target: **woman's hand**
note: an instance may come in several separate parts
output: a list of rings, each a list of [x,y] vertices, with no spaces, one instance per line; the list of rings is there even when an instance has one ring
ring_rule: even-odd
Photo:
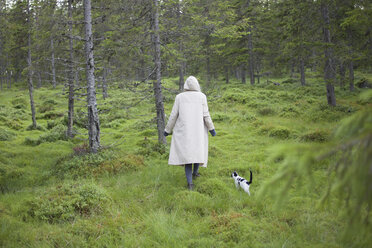
[[[213,130],[209,130],[209,132],[210,132],[212,136],[216,136],[216,132],[214,128]]]

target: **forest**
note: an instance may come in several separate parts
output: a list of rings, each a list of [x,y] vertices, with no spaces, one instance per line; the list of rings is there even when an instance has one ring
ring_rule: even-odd
[[[368,0],[115,0],[0,0],[0,247],[372,247],[372,25],[372,2]],[[209,111],[217,133],[216,137],[209,136],[209,160],[207,168],[201,168],[193,191],[187,189],[184,168],[167,164],[172,135],[165,137],[164,132],[176,95],[184,91],[185,79],[191,75],[195,76],[208,99]],[[247,179],[251,170],[254,178],[249,195],[235,187],[231,174],[234,170]]]

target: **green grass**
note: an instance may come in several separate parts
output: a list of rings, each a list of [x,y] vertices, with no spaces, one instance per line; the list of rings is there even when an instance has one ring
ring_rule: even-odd
[[[263,82],[258,86],[243,85],[233,80],[229,86],[219,81],[203,91],[207,93],[210,112],[216,128],[217,137],[209,137],[209,158],[208,169],[200,168],[201,177],[195,181],[195,191],[189,192],[186,188],[186,181],[183,167],[167,165],[169,146],[164,147],[157,144],[155,113],[155,105],[151,96],[144,98],[145,86],[129,87],[117,82],[110,90],[110,98],[104,100],[98,94],[101,126],[101,143],[105,148],[100,155],[86,155],[86,131],[84,127],[84,101],[77,103],[76,137],[67,141],[59,135],[61,125],[66,125],[67,99],[61,88],[53,89],[42,88],[35,91],[35,98],[38,124],[42,130],[26,130],[31,123],[27,91],[15,89],[0,92],[0,136],[0,184],[0,246],[5,247],[238,247],[330,247],[367,247],[371,245],[372,239],[367,235],[344,236],[348,224],[344,220],[344,211],[336,204],[330,204],[323,208],[319,206],[319,201],[328,179],[327,169],[333,160],[328,160],[313,166],[312,177],[290,187],[288,201],[278,206],[270,194],[261,197],[258,193],[280,169],[279,162],[271,159],[273,146],[291,144],[297,146],[312,144],[322,144],[330,140],[334,130],[340,120],[361,109],[371,107],[370,95],[359,89],[352,93],[336,88],[337,108],[327,107],[324,86],[318,77],[309,77],[307,86],[301,87],[298,82],[281,83],[288,78],[270,79],[281,84],[277,86]],[[250,196],[236,189],[230,174],[235,170],[243,176],[248,177],[250,168],[254,177]],[[175,94],[164,90],[166,114],[170,114]],[[166,88],[178,89],[174,77],[162,81]],[[334,196],[331,201],[336,201],[338,197]],[[35,143],[26,143],[32,139]]]

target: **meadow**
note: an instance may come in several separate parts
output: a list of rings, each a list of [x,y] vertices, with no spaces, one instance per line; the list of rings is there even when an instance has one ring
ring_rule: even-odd
[[[65,139],[67,108],[67,97],[61,85],[55,89],[44,87],[34,91],[39,130],[30,130],[31,121],[27,90],[20,87],[0,90],[0,247],[372,247],[372,237],[361,231],[354,235],[346,235],[349,230],[342,204],[342,196],[332,195],[325,206],[318,204],[331,177],[328,168],[337,160],[332,158],[314,164],[308,178],[290,184],[290,188],[279,194],[274,184],[269,183],[282,169],[280,159],[275,158],[275,148],[286,146],[324,145],[332,142],[334,133],[341,120],[372,106],[371,89],[357,89],[353,92],[336,87],[337,107],[327,106],[325,93],[326,89],[321,77],[310,73],[306,86],[301,87],[298,79],[278,78],[263,79],[260,83],[253,86],[232,80],[229,85],[218,79],[208,86],[200,79],[201,85],[208,98],[209,109],[216,128],[217,136],[209,136],[209,159],[208,168],[200,168],[201,177],[195,180],[195,191],[187,191],[184,168],[167,164],[171,137],[167,137],[168,145],[159,145],[157,141],[155,105],[150,85],[133,82],[116,82],[109,88],[109,98],[104,100],[98,89],[97,94],[100,114],[102,150],[97,154],[87,154],[85,119],[85,101],[76,102],[75,138]],[[170,114],[177,88],[177,78],[167,78],[163,80],[165,113]],[[253,182],[250,195],[236,189],[230,174],[234,171],[245,177],[249,177],[249,170],[253,171]],[[356,81],[366,78],[371,83],[372,74],[357,73]]]

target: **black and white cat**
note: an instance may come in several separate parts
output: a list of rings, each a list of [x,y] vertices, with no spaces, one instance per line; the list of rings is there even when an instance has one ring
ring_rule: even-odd
[[[248,181],[242,177],[239,176],[235,170],[231,175],[232,178],[234,179],[236,187],[239,189],[240,186],[244,191],[250,195],[249,187],[252,182],[252,172],[250,169],[250,180]]]

